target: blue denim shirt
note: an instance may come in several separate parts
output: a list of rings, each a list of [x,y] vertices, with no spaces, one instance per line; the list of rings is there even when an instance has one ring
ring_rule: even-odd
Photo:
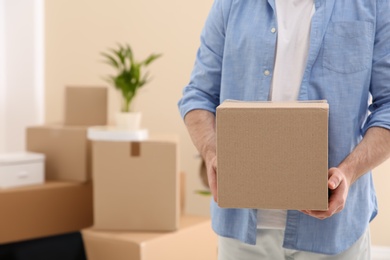
[[[312,19],[310,38],[310,46],[307,63],[300,89],[299,100],[327,100],[330,106],[329,125],[329,167],[337,166],[353,149],[361,140],[368,128],[375,126],[390,129],[390,0],[315,0],[316,11]],[[183,118],[190,110],[203,109],[215,113],[217,106],[226,99],[247,100],[267,100],[269,95],[274,64],[277,34],[270,30],[277,27],[274,0],[215,0],[201,36],[201,43],[189,84],[184,88],[183,96],[179,103],[179,108]],[[377,202],[371,172],[360,178],[351,186],[344,210],[328,219],[320,220],[296,211],[288,211],[284,242],[285,248],[315,252],[325,254],[337,254],[347,249],[361,236],[377,213]],[[212,201],[211,208],[213,230],[219,235],[238,239],[249,244],[256,244],[257,213],[255,209],[221,209]],[[264,73],[267,69],[271,74]]]

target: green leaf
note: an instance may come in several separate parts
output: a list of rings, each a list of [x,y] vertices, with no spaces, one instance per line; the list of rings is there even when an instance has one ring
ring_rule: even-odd
[[[130,66],[132,66],[135,62],[134,63],[134,58],[132,50],[130,46],[128,45],[130,44],[126,44],[126,54],[128,55],[125,55],[129,58],[130,62]]]
[[[125,56],[123,52],[124,51],[120,51],[119,53],[118,51],[118,56],[123,66],[125,67],[126,63],[125,62]]]
[[[117,61],[110,55],[106,53],[101,52],[103,53],[100,54],[106,58],[106,61],[105,62],[110,65],[111,65],[116,68],[118,69],[119,67],[119,65]]]
[[[106,77],[102,77],[103,80],[110,84],[111,84],[115,86],[115,79],[116,77],[110,75]]]
[[[195,191],[196,194],[204,196],[210,196],[213,194],[209,191],[205,190],[199,190]]]
[[[110,51],[117,57],[119,61],[122,65],[123,66],[125,66],[125,58],[123,54],[123,48],[119,48],[119,50],[113,49],[114,48],[110,48],[109,51]]]
[[[162,56],[162,54],[151,54],[148,58],[143,61],[142,64],[144,64],[146,66],[148,65],[155,60]]]
[[[140,87],[141,87],[146,84],[146,83],[150,81],[149,76],[149,72],[146,72],[145,74],[139,83]]]
[[[139,70],[141,69],[140,64],[135,63],[135,65],[134,63],[130,69],[130,72],[131,78],[130,82],[134,84],[138,84],[140,80],[141,71]]]

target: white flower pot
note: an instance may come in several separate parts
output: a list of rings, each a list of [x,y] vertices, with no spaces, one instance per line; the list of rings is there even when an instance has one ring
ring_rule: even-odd
[[[116,126],[121,129],[124,129],[132,131],[141,129],[140,128],[141,119],[142,113],[140,112],[118,112],[115,118]]]

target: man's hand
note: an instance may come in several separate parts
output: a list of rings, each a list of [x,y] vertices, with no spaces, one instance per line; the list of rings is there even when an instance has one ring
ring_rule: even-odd
[[[309,215],[320,219],[324,219],[330,217],[339,212],[344,208],[350,186],[360,177],[383,162],[390,157],[390,130],[379,127],[371,127],[366,133],[363,139],[356,147],[351,154],[346,157],[337,168],[333,168],[329,169],[328,187],[330,191],[329,204],[329,209],[326,211],[317,211],[303,210],[303,212]]]
[[[208,180],[209,186],[215,202],[217,202],[217,158],[215,154],[212,158],[207,161],[206,160],[206,165]]]
[[[343,210],[346,202],[351,181],[347,179],[346,175],[344,173],[341,169],[337,168],[330,168],[328,174],[329,177],[328,182],[328,186],[330,195],[329,198],[329,206],[327,211],[321,211],[303,210],[304,213],[316,218],[321,219],[325,219],[332,216],[337,213]]]

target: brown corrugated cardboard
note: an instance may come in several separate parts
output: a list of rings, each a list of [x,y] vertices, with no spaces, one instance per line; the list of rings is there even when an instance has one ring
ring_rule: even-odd
[[[67,87],[65,93],[65,125],[72,126],[88,126],[107,125],[107,88],[103,87]]]
[[[93,168],[94,190],[94,211],[95,229],[119,230],[166,231],[172,231],[178,228],[180,211],[179,196],[179,172],[178,145],[177,136],[171,137],[153,137],[146,141],[140,142],[123,142],[93,141]]]
[[[217,108],[217,125],[218,203],[220,207],[229,208],[301,209],[326,210],[328,206],[328,190],[327,186],[328,166],[328,104],[324,102],[292,102],[288,103],[268,102],[239,102],[229,101],[224,103]]]
[[[90,160],[91,152],[91,145],[89,140],[87,140],[87,127],[46,126],[27,127],[26,134],[26,147],[27,151],[43,153],[46,155],[45,172],[47,180],[52,180],[73,181],[84,182],[91,179],[90,168],[91,164]]]
[[[108,232],[96,231],[91,229],[83,230],[82,233],[88,259],[99,260],[161,260],[217,260],[217,236],[213,232],[211,228],[211,223],[209,219],[201,217],[183,216],[181,219],[181,227],[178,231],[166,233],[114,232]]]
[[[19,188],[13,188],[4,190],[0,190],[0,203],[1,207],[0,220],[0,244],[8,243],[54,235],[77,231],[91,226],[93,221],[92,217],[92,185],[89,183],[84,184],[63,182],[48,182],[44,184]]]

